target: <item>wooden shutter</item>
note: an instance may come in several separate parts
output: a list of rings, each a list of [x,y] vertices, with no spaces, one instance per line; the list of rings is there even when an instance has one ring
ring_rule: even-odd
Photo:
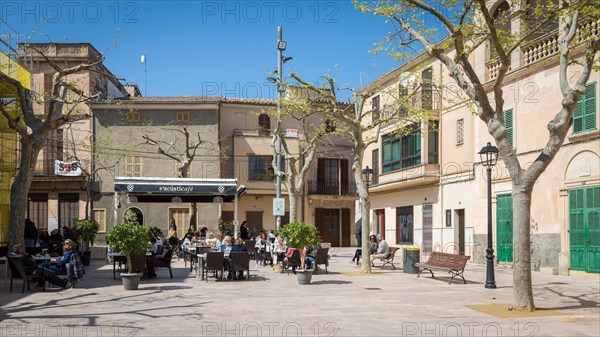
[[[350,209],[346,208],[341,209],[341,210],[342,242],[342,246],[344,247],[348,247],[350,246],[351,236],[350,215]]]
[[[587,233],[586,242],[586,271],[593,273],[600,273],[600,186],[586,188],[585,194],[586,220],[585,228]]]
[[[318,230],[321,237],[324,229],[323,227],[324,221],[324,210],[326,209],[320,208],[315,208],[315,226],[316,226]]]
[[[508,135],[509,141],[512,147],[513,145],[514,147],[513,134],[513,109],[509,109],[505,111],[504,112],[504,125]]]
[[[317,173],[317,182],[318,186],[324,186],[325,182],[325,158],[318,158]]]
[[[340,173],[341,191],[341,195],[348,195],[349,188],[348,169],[348,160],[346,159],[340,159]]]
[[[511,193],[497,196],[497,247],[497,262],[513,262],[513,220],[512,197]]]
[[[53,74],[51,73],[44,73],[43,76],[43,81],[44,89],[43,87],[44,95],[44,109],[43,113],[48,115],[49,111],[50,103],[50,98],[52,94],[52,80]]]
[[[374,185],[378,184],[379,166],[379,149],[376,149],[372,151],[372,168],[373,172],[372,179],[372,184]]]
[[[569,230],[570,252],[570,269],[575,270],[585,270],[585,242],[584,219],[585,208],[584,205],[584,189],[573,189],[569,191]]]
[[[372,120],[374,121],[379,119],[380,117],[380,97],[379,95],[372,98]]]
[[[596,110],[597,106],[596,101],[596,83],[591,83],[586,86],[586,93],[583,99],[584,106],[583,117],[583,124],[584,128],[583,131],[588,131],[596,129]]]

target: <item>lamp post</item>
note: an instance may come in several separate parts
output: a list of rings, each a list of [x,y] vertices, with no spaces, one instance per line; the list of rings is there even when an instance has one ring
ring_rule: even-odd
[[[364,180],[366,183],[366,185],[367,195],[369,191],[369,186],[371,182],[371,178],[373,174],[373,170],[367,166],[362,171],[363,182]]]
[[[488,247],[486,251],[487,267],[485,288],[494,289],[496,286],[494,272],[494,252],[492,240],[492,204],[491,181],[491,173],[492,167],[496,165],[499,150],[489,142],[488,142],[486,146],[481,149],[479,153],[481,160],[481,164],[487,169],[487,177],[488,217],[487,221],[488,229],[487,235]]]

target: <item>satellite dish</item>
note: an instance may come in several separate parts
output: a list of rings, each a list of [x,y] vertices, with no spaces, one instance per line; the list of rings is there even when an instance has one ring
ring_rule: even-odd
[[[213,203],[223,203],[223,198],[219,196],[217,196],[213,198]]]
[[[128,203],[137,203],[138,201],[137,197],[132,195],[128,195]]]
[[[182,203],[182,199],[181,198],[176,196],[177,197],[172,197],[171,202],[174,203]]]

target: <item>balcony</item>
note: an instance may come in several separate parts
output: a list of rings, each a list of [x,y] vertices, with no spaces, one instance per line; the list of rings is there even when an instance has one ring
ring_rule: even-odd
[[[308,195],[318,195],[341,196],[356,196],[356,190],[355,183],[352,181],[342,183],[338,180],[307,180],[308,191]]]

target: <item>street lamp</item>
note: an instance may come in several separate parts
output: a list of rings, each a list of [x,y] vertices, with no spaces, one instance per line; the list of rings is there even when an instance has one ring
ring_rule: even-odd
[[[368,194],[369,188],[369,186],[371,182],[371,178],[373,174],[373,169],[369,168],[369,166],[365,166],[367,167],[362,170],[362,175],[363,181],[367,182],[366,183],[366,188]]]
[[[488,141],[487,145],[480,150],[479,154],[481,158],[481,163],[487,170],[487,181],[488,211],[488,230],[487,235],[488,247],[486,251],[487,267],[485,288],[493,289],[496,288],[494,272],[494,250],[492,244],[492,204],[491,181],[491,173],[492,167],[496,165],[499,150]]]

